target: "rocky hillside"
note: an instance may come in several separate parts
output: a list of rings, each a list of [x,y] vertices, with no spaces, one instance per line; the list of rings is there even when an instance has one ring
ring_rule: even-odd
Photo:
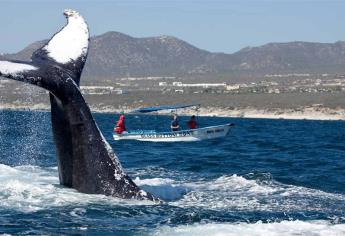
[[[232,55],[239,61],[232,69],[242,71],[250,71],[253,73],[279,73],[290,72],[302,73],[300,72],[309,73],[345,73],[345,42],[327,43],[294,42],[293,42],[287,43],[271,43],[261,46],[262,47],[245,48]]]
[[[165,36],[142,38],[136,38],[117,32],[110,32],[91,38],[89,56],[83,76],[88,80],[95,78],[109,79],[127,76],[189,76],[208,75],[212,77],[219,75],[229,75],[261,76],[265,74],[288,73],[345,73],[345,42],[325,43],[292,42],[288,43],[271,43],[258,47],[247,47],[233,54],[213,53],[199,49],[175,37]],[[47,40],[43,40],[31,44],[20,52],[13,54],[2,55],[3,58],[18,59],[29,59],[33,51],[43,45]]]

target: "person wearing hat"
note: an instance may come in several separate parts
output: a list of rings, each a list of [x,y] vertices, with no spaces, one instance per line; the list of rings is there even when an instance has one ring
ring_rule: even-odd
[[[118,120],[116,125],[114,129],[114,131],[118,134],[120,134],[124,132],[125,130],[126,132],[125,121],[125,117],[124,115],[120,115],[119,120]]]

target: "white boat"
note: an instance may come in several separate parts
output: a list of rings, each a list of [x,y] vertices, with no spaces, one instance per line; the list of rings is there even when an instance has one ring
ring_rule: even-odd
[[[113,136],[114,140],[136,140],[140,141],[161,142],[183,142],[198,141],[225,137],[229,133],[230,129],[233,124],[229,123],[227,124],[205,127],[194,129],[184,130],[163,132],[159,132],[152,130],[143,130],[128,132],[124,132],[120,134],[114,133]],[[167,106],[160,106],[143,108],[135,110],[134,112],[139,113],[145,113],[154,112],[162,110],[175,110],[183,108],[192,107],[199,107],[199,104],[193,104],[191,105]]]
[[[229,123],[229,124],[220,125],[214,126],[210,126],[196,129],[176,131],[164,132],[147,131],[125,132],[121,134],[113,133],[114,140],[136,140],[140,141],[161,142],[185,142],[198,141],[219,138],[225,137],[229,133],[230,127],[234,125]]]

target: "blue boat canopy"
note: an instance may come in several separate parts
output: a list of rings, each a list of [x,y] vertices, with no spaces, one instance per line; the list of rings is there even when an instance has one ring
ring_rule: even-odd
[[[133,112],[146,113],[158,111],[163,110],[173,110],[185,108],[190,107],[197,107],[201,105],[199,104],[189,104],[185,105],[173,105],[171,106],[167,105],[161,106],[157,106],[141,108],[131,111]]]

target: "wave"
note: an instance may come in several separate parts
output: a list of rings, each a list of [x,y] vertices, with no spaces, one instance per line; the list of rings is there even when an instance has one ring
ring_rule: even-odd
[[[156,173],[160,176],[168,175],[171,178],[163,178],[141,179],[137,177],[134,181],[140,186],[163,199],[173,206],[180,207],[196,207],[215,210],[248,211],[281,212],[285,214],[292,212],[323,212],[327,215],[342,215],[341,209],[345,209],[345,195],[325,192],[320,190],[297,186],[284,184],[274,180],[272,176],[268,173],[249,173],[245,176],[233,175],[224,175],[214,179],[203,179],[193,182],[193,178],[183,177],[180,181],[175,180],[171,173],[163,173],[166,171],[161,169]],[[176,179],[177,176],[181,179],[181,173],[174,173]]]
[[[183,196],[183,198],[175,202],[171,203],[177,206],[197,206],[209,209],[224,209],[240,211],[243,210],[273,212],[310,211],[314,211],[327,212],[328,209],[330,214],[341,213],[341,209],[345,209],[345,196],[341,194],[329,193],[314,189],[298,186],[283,184],[273,180],[265,181],[261,179],[247,179],[241,176],[236,175],[222,176],[214,180],[191,183],[186,183],[186,186],[193,190]]]
[[[169,206],[184,208],[196,207],[203,209],[234,211],[253,211],[276,212],[305,212],[312,211],[322,212],[329,216],[338,216],[344,214],[340,211],[345,208],[345,196],[341,194],[329,193],[314,189],[291,185],[283,184],[273,180],[269,175],[265,177],[259,176],[253,179],[253,175],[249,173],[246,177],[235,175],[227,175],[214,179],[200,179],[192,182],[190,177],[183,178],[183,173],[174,172],[165,174],[170,178],[143,178],[138,176],[133,180],[139,186],[164,200]],[[108,205],[151,205],[151,202],[143,201],[125,200],[99,195],[91,195],[79,193],[73,189],[63,187],[59,184],[57,168],[44,168],[36,166],[23,166],[11,167],[0,163],[0,208],[9,208],[27,212],[68,205],[82,208],[92,203]],[[160,172],[170,172],[161,168]],[[142,170],[136,173],[144,174]]]
[[[198,224],[174,227],[164,226],[155,231],[152,235],[173,236],[180,236],[184,235],[193,236],[205,235],[230,236],[246,235],[257,236],[264,236],[268,235],[273,236],[307,235],[323,236],[336,235],[345,235],[345,224],[332,224],[327,221],[302,221],[296,220],[294,221],[285,221],[269,223],[264,223],[260,221],[252,224],[245,223],[225,224],[218,224],[214,223],[206,224]]]
[[[83,207],[93,203],[111,205],[127,205],[139,205],[154,204],[149,201],[138,201],[134,200],[128,201],[121,199],[94,194],[95,195],[80,193],[73,189],[64,187],[59,184],[57,169],[56,167],[48,168],[44,168],[36,166],[23,166],[11,167],[6,165],[0,164],[0,208],[11,209],[23,212],[34,212],[54,207],[59,207],[69,205],[83,208]]]

